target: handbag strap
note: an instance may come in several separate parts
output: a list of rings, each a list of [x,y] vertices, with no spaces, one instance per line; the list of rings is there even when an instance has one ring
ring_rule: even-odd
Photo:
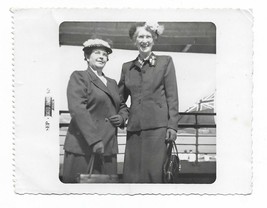
[[[90,158],[90,161],[89,161],[86,173],[90,174],[88,175],[91,176],[93,169],[95,157],[95,154],[93,153]]]
[[[178,151],[175,141],[171,141],[169,142],[168,143],[167,150],[167,154],[170,156],[172,153],[173,148],[175,151],[175,153],[178,157]]]
[[[92,153],[91,158],[90,156],[90,161],[89,161],[86,173],[90,174],[89,175],[90,177],[93,171],[93,168],[95,160],[95,153]],[[104,158],[101,157],[102,162],[104,165]]]
[[[177,155],[178,157],[178,150],[175,142],[174,141],[172,142],[174,147],[175,152]]]

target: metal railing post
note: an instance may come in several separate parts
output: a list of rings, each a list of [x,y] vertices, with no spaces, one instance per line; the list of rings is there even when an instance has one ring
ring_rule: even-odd
[[[198,149],[199,143],[199,135],[198,120],[198,116],[199,115],[195,114],[195,118],[196,124],[195,128],[196,130],[196,160],[195,160],[197,164],[198,162],[198,157],[199,153]]]

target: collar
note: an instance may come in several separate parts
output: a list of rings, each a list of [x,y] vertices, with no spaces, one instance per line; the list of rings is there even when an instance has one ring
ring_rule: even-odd
[[[149,56],[142,60],[140,57],[141,56],[136,56],[138,57],[134,60],[133,61],[131,67],[130,65],[130,69],[134,68],[136,66],[140,69],[142,68],[146,61],[148,62],[150,67],[154,67],[156,64],[156,59],[157,59],[156,55],[152,52],[151,53]]]
[[[96,75],[96,76],[100,77],[101,76],[105,77],[104,73],[102,71],[102,75],[98,75],[97,71],[93,69],[92,68],[90,65],[89,67]]]

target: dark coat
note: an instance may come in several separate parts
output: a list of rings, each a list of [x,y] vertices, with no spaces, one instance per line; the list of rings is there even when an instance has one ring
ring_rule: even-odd
[[[104,144],[104,155],[116,154],[118,151],[117,136],[117,128],[110,123],[108,119],[111,116],[120,113],[125,120],[127,117],[127,108],[120,100],[119,92],[116,81],[107,77],[107,87],[103,83],[89,67],[86,71],[76,71],[72,73],[68,85],[67,91],[68,105],[71,116],[71,121],[68,130],[64,146],[65,151],[82,155],[89,154],[92,149],[92,145],[102,140]]]
[[[154,63],[145,63],[141,70],[140,64],[137,59],[123,64],[122,69],[121,78],[119,84],[119,89],[121,98],[125,103],[129,95],[131,96],[131,105],[129,114],[129,118],[127,126],[127,131],[136,131],[164,127],[176,130],[178,129],[178,94],[175,70],[171,56],[157,56],[153,54],[154,59]]]

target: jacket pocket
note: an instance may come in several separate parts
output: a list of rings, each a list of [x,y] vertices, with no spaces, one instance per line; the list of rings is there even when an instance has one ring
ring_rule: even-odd
[[[159,98],[158,100],[154,100],[154,101],[159,108],[167,108],[167,103],[163,101],[162,102]]]

